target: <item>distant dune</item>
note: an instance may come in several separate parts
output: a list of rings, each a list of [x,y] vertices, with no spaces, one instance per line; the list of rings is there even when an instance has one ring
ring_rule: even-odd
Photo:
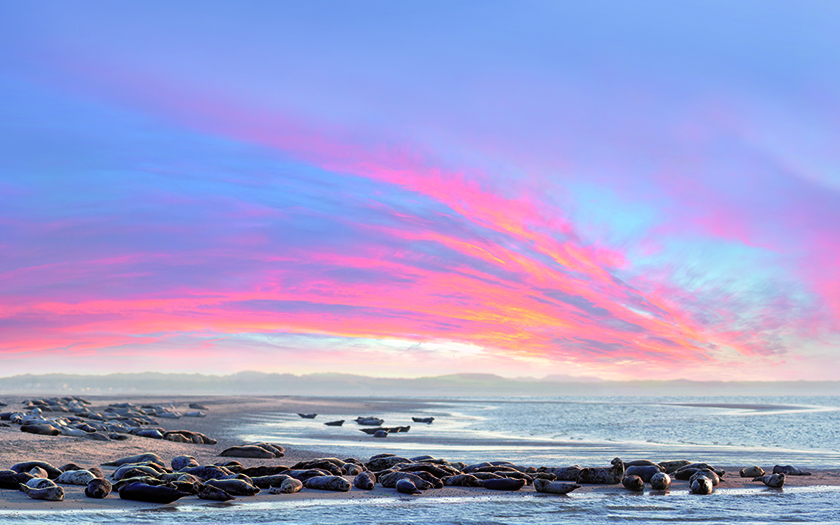
[[[736,382],[700,382],[683,380],[665,381],[603,381],[592,377],[550,376],[543,378],[505,378],[490,374],[456,374],[417,378],[377,378],[346,374],[314,374],[302,375],[267,373],[248,371],[224,376],[151,372],[98,375],[54,374],[33,375],[27,374],[0,378],[0,393],[40,393],[47,394],[70,393],[105,394],[114,393],[146,393],[296,395],[397,396],[622,396],[667,395],[690,396],[756,395],[840,395],[840,381]]]

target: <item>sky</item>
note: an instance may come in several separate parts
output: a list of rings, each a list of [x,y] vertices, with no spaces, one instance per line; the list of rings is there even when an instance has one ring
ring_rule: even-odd
[[[507,1],[116,2],[79,0],[0,3],[0,375],[55,372],[100,373],[142,370],[225,374],[246,370],[295,373],[340,372],[388,377],[413,377],[461,372],[519,376],[574,375],[616,379],[773,380],[840,380],[840,186],[840,4],[829,1]]]

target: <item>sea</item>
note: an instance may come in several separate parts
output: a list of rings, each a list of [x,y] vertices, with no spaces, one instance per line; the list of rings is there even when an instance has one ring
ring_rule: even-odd
[[[244,441],[269,441],[315,451],[329,451],[331,456],[365,458],[387,451],[408,457],[424,455],[470,463],[488,460],[505,460],[532,466],[607,466],[612,458],[666,460],[685,459],[723,466],[736,466],[790,464],[805,468],[840,468],[840,397],[667,397],[447,398],[365,398],[370,410],[362,414],[334,414],[306,420],[293,413],[254,413],[230,422]],[[231,504],[181,503],[150,510],[19,512],[3,517],[3,523],[50,524],[72,523],[287,524],[389,524],[393,523],[498,524],[586,523],[590,525],[637,522],[786,523],[840,523],[840,486],[787,487],[771,490],[758,483],[754,488],[726,488],[722,484],[709,496],[690,495],[686,490],[672,490],[667,493],[589,492],[559,496],[530,493],[505,493],[465,497],[421,497],[393,496],[377,498],[246,503],[241,499]],[[411,425],[411,431],[377,439],[364,434],[353,420],[360,415],[384,418],[384,426]],[[336,428],[322,424],[330,419],[345,419],[345,425]],[[415,423],[411,417],[434,417],[433,424]]]

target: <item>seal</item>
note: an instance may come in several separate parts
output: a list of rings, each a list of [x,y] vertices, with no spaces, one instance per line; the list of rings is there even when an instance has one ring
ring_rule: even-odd
[[[614,458],[611,463],[613,467],[605,468],[585,468],[581,470],[578,476],[577,483],[582,484],[619,484],[624,476],[624,467],[621,458]]]
[[[430,424],[434,421],[435,417],[412,417],[412,421],[414,422],[421,423]]]
[[[286,478],[277,486],[272,487],[268,490],[270,494],[290,494],[298,492],[303,488],[303,484],[300,480],[287,476],[283,476]]]
[[[346,492],[350,490],[351,485],[347,480],[340,476],[329,475],[331,476],[318,476],[307,479],[304,483],[304,486],[309,489],[327,490],[331,491]]]
[[[368,462],[364,466],[369,470],[375,472],[388,469],[400,464],[410,464],[413,462],[405,457],[396,456],[393,454],[382,454],[380,455],[372,456]]]
[[[441,478],[445,486],[474,487],[481,487],[481,480],[470,474],[461,474]]]
[[[26,483],[34,477],[27,472],[20,473],[10,470],[0,470],[0,489],[11,490],[19,490],[19,484]]]
[[[179,471],[185,468],[196,467],[200,466],[196,459],[193,456],[183,455],[173,457],[171,462],[171,466],[173,470]]]
[[[32,499],[52,501],[62,501],[64,498],[64,489],[58,486],[53,483],[52,486],[48,486],[44,488],[32,488],[24,484],[19,484],[19,489]]]
[[[416,487],[422,490],[427,490],[433,486],[417,474],[409,472],[393,471],[384,474],[380,474],[378,480],[381,485],[386,488],[395,488],[397,481],[404,478],[408,478],[414,483]]]
[[[329,426],[342,426],[345,420],[337,420],[335,421],[325,422],[324,425]]]
[[[371,490],[374,488],[376,481],[376,477],[372,472],[363,471],[354,478],[353,485],[357,488],[361,490]]]
[[[634,475],[639,476],[644,483],[649,483],[652,476],[657,473],[664,472],[663,468],[656,465],[651,466],[647,465],[643,466],[631,466],[626,468],[625,472],[625,476]]]
[[[48,423],[36,423],[34,424],[28,424],[21,426],[20,430],[23,432],[28,433],[53,436],[61,435],[61,430],[52,425]]]
[[[380,426],[384,423],[383,419],[375,417],[357,417],[355,421],[360,425],[375,426]]]
[[[218,478],[234,474],[226,468],[217,466],[200,466],[198,467],[192,467],[181,469],[180,472],[193,475],[203,480]]]
[[[86,486],[97,477],[94,474],[86,470],[69,470],[62,473],[55,481],[59,484],[66,484],[71,485]]]
[[[778,473],[774,474],[766,475],[754,478],[753,481],[761,481],[767,486],[771,488],[781,488],[784,484],[786,478],[786,474],[782,473]]]
[[[525,485],[525,479],[509,478],[505,478],[501,478],[482,480],[482,487],[486,489],[506,491],[517,491]]]
[[[705,495],[711,494],[713,490],[714,486],[710,479],[701,474],[693,478],[690,482],[690,491],[692,494]]]
[[[396,490],[400,493],[407,494],[411,495],[421,493],[421,492],[415,485],[412,481],[406,478],[398,480],[395,486]]]
[[[363,467],[359,465],[348,463],[341,467],[341,475],[348,475],[355,476],[365,471],[364,470]]]
[[[308,413],[306,414],[302,413],[298,413],[298,415],[302,418],[309,419],[313,419],[318,415],[315,413]]]
[[[40,467],[33,467],[29,472],[33,477],[38,478],[48,478],[48,476],[47,471]]]
[[[209,485],[204,485],[197,495],[200,499],[218,501],[228,501],[236,498],[234,496],[222,489]]]
[[[708,478],[712,482],[713,486],[717,486],[720,482],[720,478],[714,473],[716,472],[706,469],[701,469],[695,471],[689,479],[690,484],[696,477],[700,476],[704,476]]]
[[[276,457],[275,453],[269,451],[261,447],[253,445],[246,445],[242,446],[238,446],[230,447],[221,452],[218,456],[227,457],[243,457],[248,458],[271,459]]]
[[[111,482],[105,479],[96,478],[87,485],[84,492],[87,497],[98,499],[103,499],[109,495],[113,488]]]
[[[53,481],[45,478],[32,478],[25,483],[25,485],[31,488],[38,489],[51,487],[57,485]]]
[[[634,474],[623,476],[622,485],[629,490],[636,492],[640,492],[644,490],[644,482],[640,476]]]
[[[579,484],[567,483],[559,481],[551,481],[539,478],[534,480],[534,487],[537,492],[553,494],[565,494],[582,487]]]
[[[750,466],[752,467],[747,467],[740,470],[739,473],[740,477],[749,477],[753,478],[758,477],[765,475],[765,471],[761,467],[757,466]]]
[[[268,489],[275,486],[279,486],[284,480],[290,478],[290,476],[283,474],[277,474],[275,475],[260,476],[251,478],[251,481],[253,485],[261,489]]]
[[[667,490],[670,488],[672,481],[670,476],[667,473],[661,472],[653,475],[650,479],[650,485],[653,490]]]
[[[157,464],[161,467],[165,467],[165,463],[160,456],[154,453],[146,453],[132,456],[124,457],[110,462],[102,463],[103,466],[120,466],[127,463],[137,464],[138,463],[149,462]]]
[[[211,486],[221,489],[232,495],[239,496],[253,496],[259,493],[261,489],[246,481],[241,479],[212,479],[206,481],[205,484]]]
[[[791,476],[808,476],[812,475],[812,473],[796,467],[789,465],[784,466],[776,465],[773,469],[773,474],[783,474]]]
[[[650,466],[659,467],[660,465],[650,460],[635,460],[628,462],[624,462],[625,471],[630,467],[637,466]]]
[[[291,469],[288,467],[281,465],[274,465],[270,466],[260,466],[244,468],[239,472],[253,478],[280,475],[285,473]]]
[[[373,435],[374,438],[385,438],[388,436],[389,432],[386,430],[381,429],[376,431]]]
[[[28,472],[35,467],[39,467],[43,469],[47,472],[49,479],[56,479],[61,473],[61,471],[49,463],[41,461],[27,461],[12,465],[10,469],[15,472],[21,473],[22,472]]]
[[[125,485],[119,489],[119,495],[121,499],[163,504],[167,504],[177,500],[186,495],[176,489],[164,486],[155,486],[140,482],[136,482]]]
[[[137,476],[146,475],[154,477],[158,477],[162,474],[159,470],[147,465],[141,465],[125,464],[117,469],[111,476],[113,480],[117,481]]]
[[[692,464],[692,462],[685,460],[675,460],[671,461],[666,461],[658,463],[658,465],[664,468],[666,473],[670,474],[676,471],[681,468]]]
[[[540,467],[539,472],[542,472],[554,475],[556,481],[576,481],[580,472],[584,468],[579,465],[572,465],[574,466],[552,468],[544,467]]]

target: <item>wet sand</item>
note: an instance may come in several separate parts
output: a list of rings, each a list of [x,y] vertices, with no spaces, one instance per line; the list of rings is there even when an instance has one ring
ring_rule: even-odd
[[[19,462],[34,460],[46,461],[57,467],[72,462],[84,467],[92,467],[122,457],[149,452],[156,453],[168,462],[176,455],[192,455],[202,464],[210,464],[229,459],[235,459],[247,467],[261,465],[292,465],[297,462],[322,457],[333,457],[326,442],[322,450],[303,450],[278,443],[286,448],[286,457],[274,459],[224,458],[217,455],[227,447],[243,444],[237,436],[237,425],[243,415],[278,413],[316,412],[328,420],[330,414],[356,413],[366,415],[376,409],[412,411],[427,406],[423,400],[346,398],[229,396],[171,396],[163,397],[122,395],[113,397],[95,396],[88,398],[93,404],[92,409],[102,409],[111,403],[128,401],[136,405],[147,404],[173,405],[182,414],[190,402],[198,402],[208,407],[205,418],[158,419],[159,426],[169,430],[181,429],[201,432],[217,440],[216,445],[197,445],[131,436],[130,440],[104,442],[75,437],[34,435],[20,432],[18,424],[0,428],[0,470]],[[101,500],[84,497],[84,487],[64,485],[66,499],[60,502],[34,501],[20,491],[0,490],[0,513],[18,510],[70,510],[79,509],[102,510],[158,507],[160,505],[121,500],[116,492]],[[321,491],[306,489],[293,495],[270,495],[266,489],[254,497],[240,497],[226,504],[201,500],[194,496],[182,498],[169,506],[211,506],[279,501],[297,501],[318,498],[342,499],[347,498],[398,497],[396,491],[378,486],[373,491],[363,491],[353,488],[347,493]],[[810,469],[812,476],[789,476],[784,487],[819,486],[840,486],[840,469],[827,465],[820,469]],[[716,490],[738,489],[760,491],[777,490],[738,476],[738,470],[749,465],[719,466],[728,472]],[[429,490],[417,497],[428,498],[499,495],[499,492],[484,489],[447,487]],[[574,491],[571,495],[592,492],[628,492],[621,486],[590,485]],[[0,407],[0,411],[18,410],[24,397],[6,395],[1,398],[10,406]],[[650,459],[657,461],[680,459],[703,461],[703,457],[689,458],[654,457],[650,458],[621,457],[626,461],[637,459]],[[688,482],[675,480],[670,491],[688,490]],[[519,493],[536,495],[532,486],[526,486]],[[772,471],[773,465],[761,465],[766,471]],[[47,412],[46,417],[57,416],[61,413]],[[487,460],[506,460],[506,457],[494,457]],[[411,457],[420,453],[413,451],[404,455]],[[102,467],[107,475],[113,468]],[[539,497],[565,497],[540,494]],[[546,465],[560,468],[566,464]],[[597,464],[587,464],[583,466],[608,466]],[[457,461],[457,456],[445,459]]]

